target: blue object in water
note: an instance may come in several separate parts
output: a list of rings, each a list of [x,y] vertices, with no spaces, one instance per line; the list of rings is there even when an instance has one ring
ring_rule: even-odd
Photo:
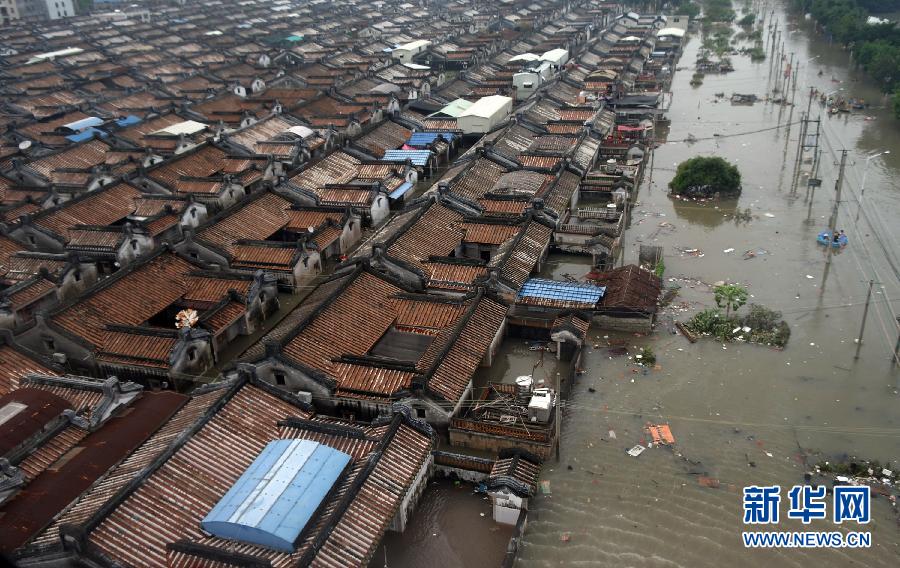
[[[834,240],[831,231],[823,231],[817,235],[817,242],[822,245],[827,246],[830,244],[833,248],[840,248],[846,246],[849,242],[848,238],[845,234],[841,234],[837,240]]]

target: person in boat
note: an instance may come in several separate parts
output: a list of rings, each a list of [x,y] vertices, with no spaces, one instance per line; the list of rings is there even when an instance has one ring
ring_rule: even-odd
[[[823,70],[820,69],[818,73],[819,78],[820,77],[823,76]]]
[[[838,243],[839,242],[840,234],[838,231],[834,231],[833,235],[833,239],[834,243]]]

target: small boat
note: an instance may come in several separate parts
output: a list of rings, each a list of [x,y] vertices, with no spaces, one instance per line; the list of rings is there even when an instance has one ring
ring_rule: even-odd
[[[822,245],[827,246],[830,244],[833,248],[841,248],[847,246],[849,241],[847,236],[845,234],[841,234],[837,240],[834,240],[831,232],[826,230],[818,234],[817,238],[817,242]]]

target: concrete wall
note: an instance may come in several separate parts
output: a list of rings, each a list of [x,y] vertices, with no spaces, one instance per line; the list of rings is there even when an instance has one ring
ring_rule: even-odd
[[[433,457],[430,453],[418,472],[411,486],[404,497],[388,529],[397,532],[402,532],[405,530],[407,523],[427,486],[433,464]]]
[[[548,443],[542,443],[515,439],[465,430],[449,428],[449,437],[451,446],[490,451],[496,453],[502,449],[514,446],[533,453],[544,459],[550,457],[552,446]]]
[[[621,318],[602,315],[595,315],[593,319],[593,324],[599,328],[605,330],[623,331],[627,332],[648,333],[652,332],[652,319],[635,317],[633,318]]]

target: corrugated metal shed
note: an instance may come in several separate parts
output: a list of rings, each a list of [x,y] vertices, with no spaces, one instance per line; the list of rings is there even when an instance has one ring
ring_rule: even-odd
[[[202,528],[217,537],[245,542],[284,552],[293,552],[295,542],[352,459],[349,455],[327,446],[307,440],[278,440],[269,443],[201,523]]]
[[[455,138],[455,134],[444,132],[414,132],[406,142],[406,145],[414,147],[425,147],[426,145],[433,144],[439,137],[443,137],[447,141],[451,141]]]
[[[431,155],[430,150],[386,150],[382,159],[389,162],[402,163],[409,159],[415,166],[426,166]]]
[[[606,288],[589,284],[571,283],[545,279],[533,278],[526,281],[518,294],[517,299],[530,298],[546,301],[578,304],[582,306],[595,306],[605,294]]]
[[[407,193],[414,185],[410,182],[404,182],[389,194],[389,198],[393,199],[397,199],[401,197]]]

